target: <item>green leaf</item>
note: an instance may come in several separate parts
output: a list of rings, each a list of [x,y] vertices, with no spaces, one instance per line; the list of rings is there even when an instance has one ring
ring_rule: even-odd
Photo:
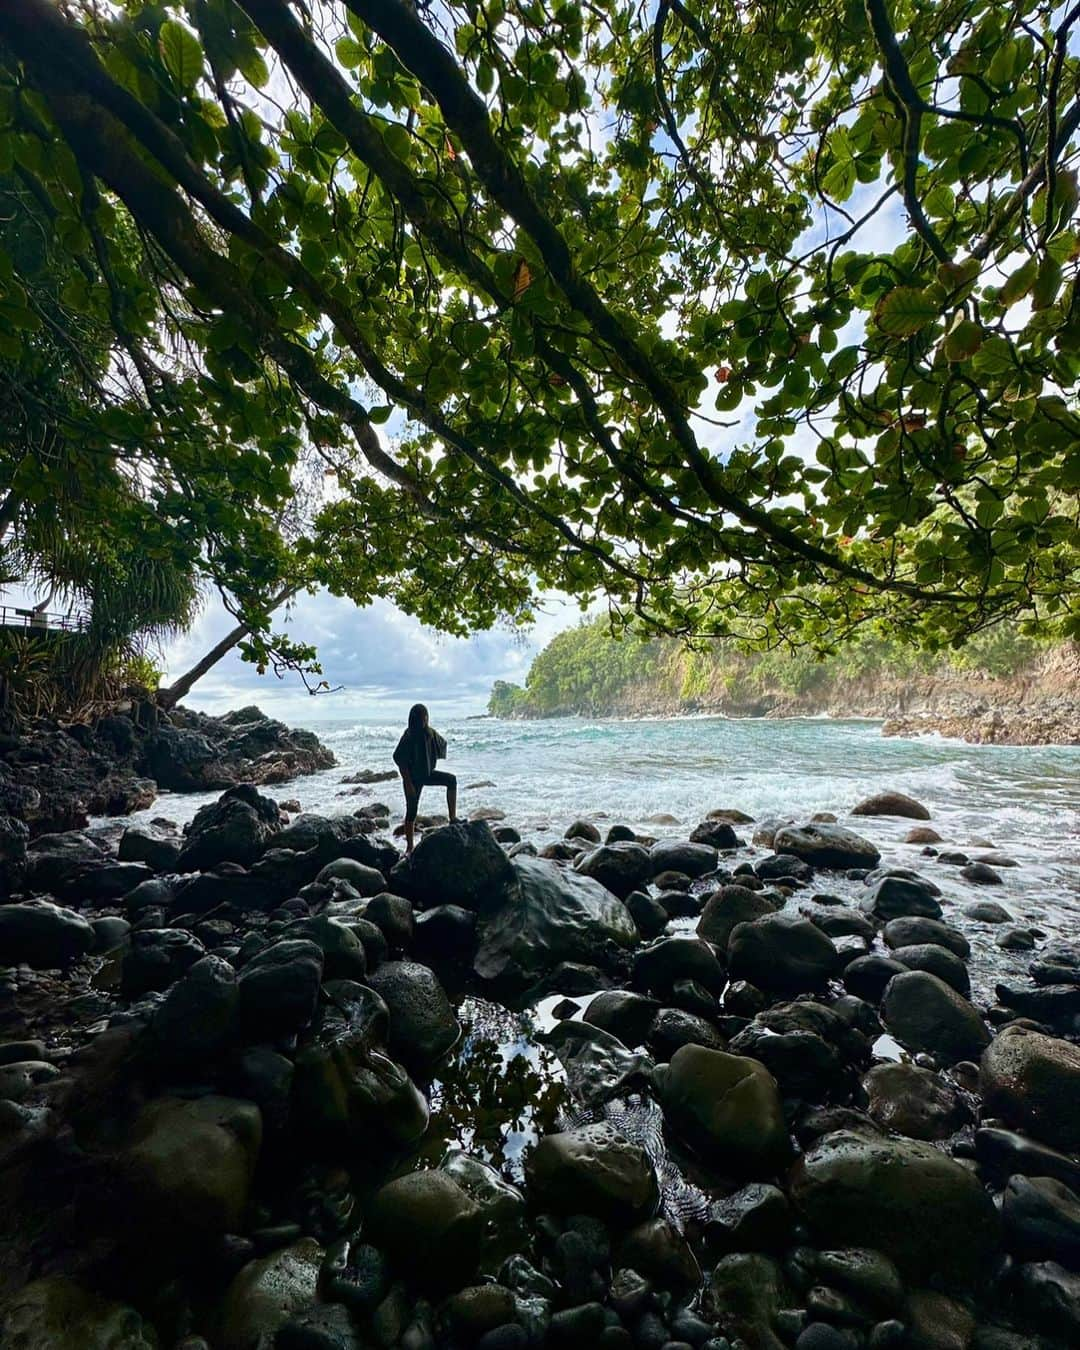
[[[1015,364],[1009,343],[1003,338],[995,335],[984,340],[983,344],[973,358],[973,368],[976,374],[984,376],[997,376],[1015,371]]]
[[[954,323],[943,343],[943,349],[947,360],[951,362],[963,361],[974,355],[982,345],[983,331],[979,324],[960,315],[959,322]]]
[[[199,40],[184,24],[168,19],[161,27],[159,34],[159,47],[165,68],[182,94],[193,94],[203,71],[203,52]]]
[[[1039,263],[1037,257],[1031,256],[1008,277],[1000,290],[1000,299],[1004,305],[1009,306],[1025,296],[1031,289],[1035,282],[1037,276]]]
[[[358,67],[364,59],[365,54],[359,42],[351,36],[342,36],[335,45],[335,54],[338,61],[342,66],[352,69]]]
[[[384,405],[368,408],[368,418],[371,423],[376,424],[382,424],[387,422],[392,413],[393,409],[393,405]]]
[[[1048,308],[1056,298],[1062,282],[1063,272],[1061,264],[1048,255],[1040,263],[1037,276],[1031,291],[1033,309],[1037,311]]]
[[[914,287],[897,287],[884,296],[877,306],[875,316],[878,327],[887,334],[900,337],[911,336],[941,316],[940,302],[933,298],[927,290]]]

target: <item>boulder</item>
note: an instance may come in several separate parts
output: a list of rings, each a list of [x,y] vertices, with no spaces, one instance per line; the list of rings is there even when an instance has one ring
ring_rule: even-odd
[[[648,882],[654,871],[649,851],[636,842],[619,842],[601,846],[579,855],[574,864],[575,870],[593,879],[620,898],[624,898]]]
[[[1056,985],[1018,985],[1001,982],[995,985],[995,992],[1000,1003],[1023,1016],[1047,1023],[1069,1023],[1080,1014],[1080,987],[1074,984]]]
[[[1018,1301],[1027,1319],[1061,1345],[1075,1345],[1080,1343],[1080,1276],[1053,1261],[1024,1264],[1018,1268],[1016,1279]]]
[[[460,822],[424,832],[411,855],[394,866],[391,873],[391,889],[424,908],[440,904],[451,904],[478,911],[491,909],[500,903],[515,880],[514,868],[485,822]]]
[[[43,834],[30,841],[25,856],[26,880],[29,890],[54,894],[61,890],[89,866],[101,865],[106,859],[106,854],[97,841],[81,831],[70,831],[62,833]]]
[[[235,971],[227,961],[213,954],[200,957],[171,988],[151,1018],[150,1031],[155,1054],[168,1064],[196,1064],[221,1052],[235,1038],[239,995]]]
[[[839,970],[839,960],[836,947],[828,936],[806,919],[784,913],[764,915],[753,922],[738,924],[730,934],[727,952],[729,972],[733,978],[746,980],[764,990],[786,993],[794,993],[822,988]]]
[[[1080,1195],[1080,1162],[1065,1154],[1038,1143],[1024,1135],[1002,1128],[983,1126],[975,1131],[975,1154],[981,1170],[1000,1184],[1013,1174],[1051,1177],[1061,1182]]]
[[[262,1137],[262,1123],[260,1109],[250,1101],[212,1095],[191,1100],[165,1096],[154,1099],[141,1109],[119,1164],[147,1224],[167,1234],[175,1228],[189,1236],[218,1234],[238,1231],[245,1215]]]
[[[582,840],[592,844],[599,844],[602,839],[598,828],[593,822],[579,818],[568,827],[564,834],[564,838],[568,840]]]
[[[315,879],[317,884],[325,884],[337,880],[347,881],[360,897],[371,897],[386,891],[386,881],[383,875],[378,869],[349,857],[341,857],[325,865],[318,873]]]
[[[272,1040],[292,1034],[308,1024],[314,1015],[323,972],[323,952],[313,941],[287,938],[270,944],[257,954],[244,966],[239,979],[239,1005],[241,1019],[248,1033],[259,1040]]]
[[[984,1051],[980,1066],[980,1086],[986,1110],[1055,1149],[1080,1153],[1080,1046],[1024,1027],[1005,1027]]]
[[[563,961],[605,968],[618,960],[620,953],[637,942],[639,933],[625,905],[591,877],[563,869],[545,859],[520,856],[506,863],[513,879],[499,908],[482,920],[474,970],[479,977],[509,991],[524,989]]]
[[[368,977],[368,983],[383,999],[389,1011],[389,1049],[407,1064],[428,1065],[438,1060],[460,1037],[460,1025],[442,986],[430,967],[409,961],[385,962]]]
[[[911,829],[904,838],[903,843],[921,845],[931,845],[943,842],[942,836],[932,827],[924,826],[918,826]]]
[[[966,880],[977,885],[1003,885],[1003,879],[995,869],[985,862],[979,861],[971,861],[961,868],[960,875]]]
[[[777,880],[789,885],[793,882],[808,882],[813,879],[814,869],[810,864],[790,853],[783,852],[770,855],[754,864],[754,872],[762,881]]]
[[[852,810],[851,814],[859,816],[894,816],[922,820],[930,820],[930,812],[924,805],[907,795],[894,791],[890,791],[874,795],[859,802]]]
[[[324,1255],[323,1249],[313,1239],[305,1237],[268,1255],[250,1262],[241,1269],[228,1287],[221,1309],[219,1335],[213,1343],[222,1350],[265,1350],[281,1344],[278,1334],[295,1314],[313,1304],[317,1295],[319,1274]]]
[[[927,1141],[945,1139],[955,1132],[971,1118],[957,1091],[945,1079],[927,1069],[907,1062],[877,1064],[863,1077],[862,1086],[867,1098],[869,1114],[882,1128],[907,1137]]]
[[[704,1018],[677,1008],[663,1008],[656,1015],[647,1033],[646,1043],[649,1050],[657,1060],[667,1062],[682,1046],[693,1044],[721,1050],[726,1049],[724,1039],[712,1024]]]
[[[656,1070],[656,1082],[665,1117],[674,1130],[727,1176],[766,1177],[776,1172],[789,1159],[791,1147],[776,1082],[759,1061],[696,1045],[685,1045],[673,1055],[669,1064]]]
[[[131,932],[131,943],[122,960],[120,987],[125,997],[133,998],[150,991],[165,990],[207,953],[203,943],[191,933],[182,929],[135,929]]]
[[[909,969],[925,971],[935,975],[966,998],[970,992],[970,979],[966,966],[956,954],[945,947],[934,943],[920,943],[907,946],[894,947],[890,954],[892,959]]]
[[[386,1184],[376,1192],[367,1210],[367,1229],[372,1241],[389,1255],[392,1261],[419,1283],[430,1288],[457,1288],[476,1269],[484,1220],[483,1209],[453,1177],[441,1169],[411,1172]]]
[[[860,908],[865,912],[885,921],[910,916],[939,919],[943,912],[934,892],[936,888],[922,880],[889,875],[877,881],[860,902]]]
[[[668,914],[655,898],[647,893],[639,890],[631,893],[624,902],[641,936],[647,940],[657,936],[664,931],[669,921]]]
[[[0,1342],[9,1350],[158,1350],[159,1342],[154,1330],[133,1308],[107,1299],[62,1275],[50,1275],[30,1282],[6,1299],[0,1307]]]
[[[653,1166],[643,1148],[627,1140],[607,1120],[543,1137],[526,1157],[526,1174],[531,1192],[538,1204],[564,1214],[588,1214],[610,1223],[625,1224],[651,1216],[659,1200],[659,1190]]]
[[[226,791],[217,801],[200,808],[186,830],[184,846],[177,863],[179,871],[206,871],[224,862],[248,866],[261,855],[279,829],[280,816],[275,802],[259,793],[252,784],[241,784]]]
[[[935,975],[918,969],[894,976],[886,988],[882,1002],[882,1018],[889,1032],[910,1051],[934,1053],[949,1062],[977,1058],[990,1041],[989,1032],[975,1008],[961,995]]]
[[[671,998],[676,983],[688,979],[699,983],[710,993],[717,996],[722,993],[727,982],[727,976],[712,947],[704,940],[686,937],[669,937],[656,942],[640,951],[635,958],[633,968],[633,982],[637,988],[646,990],[662,998]]]
[[[731,823],[727,820],[715,819],[707,819],[697,825],[690,835],[690,842],[704,844],[718,850],[725,850],[737,848],[740,842]]]
[[[144,746],[143,759],[147,771],[162,791],[196,791],[225,786],[224,776],[218,761],[218,754],[208,738],[198,732],[166,725],[160,727]]]
[[[777,1186],[766,1183],[750,1183],[725,1197],[713,1200],[709,1205],[704,1234],[709,1251],[717,1255],[733,1252],[762,1251],[768,1252],[781,1251],[789,1245],[795,1218],[786,1196]]]
[[[894,976],[903,973],[907,969],[900,963],[877,952],[856,958],[845,966],[842,977],[844,985],[850,994],[876,1005],[880,1000],[886,987]]]
[[[723,885],[709,896],[701,913],[697,926],[698,935],[715,946],[720,952],[726,952],[731,932],[740,923],[751,922],[777,910],[776,902],[763,892],[753,891],[739,884]]]
[[[780,1267],[772,1258],[758,1253],[734,1253],[723,1258],[713,1270],[706,1293],[706,1308],[719,1324],[726,1336],[753,1350],[785,1350],[785,1343],[779,1334],[780,1313],[792,1300],[785,1287]]]
[[[976,1174],[929,1144],[845,1130],[823,1135],[794,1166],[789,1194],[820,1245],[867,1247],[887,1254],[907,1277],[972,1283],[985,1277],[998,1249],[999,1219],[992,1201]]]
[[[667,871],[678,872],[693,879],[715,870],[718,860],[716,848],[704,843],[695,843],[672,840],[660,840],[651,847],[650,852],[654,874],[659,874]]]
[[[1011,923],[1014,917],[999,903],[991,901],[981,901],[965,907],[963,912],[966,917],[977,922],[992,924]]]
[[[42,900],[0,905],[0,963],[7,965],[27,964],[38,969],[62,968],[88,954],[94,947],[95,935],[91,924],[73,911]]]
[[[1037,959],[1032,961],[1029,972],[1033,980],[1040,985],[1080,985],[1080,946],[1064,942],[1053,942],[1047,944]]]
[[[296,1055],[293,1085],[293,1115],[300,1134],[316,1142],[320,1149],[348,1160],[360,1148],[365,1154],[387,1148],[396,1153],[415,1145],[425,1132],[430,1117],[427,1102],[404,1069],[372,1046],[383,1034],[378,1021],[358,1026],[338,1013],[324,1020],[315,1040]],[[369,991],[378,1002],[383,1030],[386,1022],[385,1004]]]
[[[182,840],[174,830],[153,824],[128,826],[121,836],[118,847],[118,859],[123,862],[143,862],[156,871],[168,871],[175,867],[182,848]]]
[[[855,867],[875,867],[880,859],[880,852],[873,843],[854,832],[838,825],[828,824],[809,824],[801,827],[783,826],[775,832],[772,841],[774,852],[794,855],[814,867],[829,869],[843,869]]]
[[[1066,1185],[1050,1177],[1013,1175],[1009,1180],[1002,1198],[1002,1214],[1006,1248],[1020,1261],[1054,1260],[1073,1271],[1080,1271],[1080,1197]]]
[[[583,1015],[582,1020],[615,1036],[630,1049],[643,1044],[661,1006],[658,1000],[634,992],[618,990],[600,992],[590,1002]]]
[[[945,923],[934,919],[917,917],[903,917],[889,921],[885,926],[883,935],[886,945],[892,949],[930,943],[946,948],[962,959],[966,959],[970,954],[970,944],[964,935],[956,929]]]
[[[411,945],[415,932],[415,917],[412,905],[406,898],[382,891],[371,898],[363,911],[363,916],[367,921],[376,925],[383,934],[389,947],[396,951],[404,951]]]

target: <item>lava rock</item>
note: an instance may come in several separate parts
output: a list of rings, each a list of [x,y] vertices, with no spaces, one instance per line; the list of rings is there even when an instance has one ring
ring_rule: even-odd
[[[460,1026],[442,986],[431,969],[416,962],[399,961],[386,963],[368,977],[368,983],[384,1000],[390,1012],[390,1049],[406,1063],[430,1064],[438,1060],[460,1037]]]
[[[984,1098],[985,1109],[1051,1147],[1068,1152],[1080,1152],[1080,1046],[1021,1027],[1005,1027],[984,1051],[980,1065],[980,1088]]]
[[[874,1066],[863,1078],[862,1085],[867,1097],[869,1114],[883,1128],[910,1138],[928,1141],[944,1139],[957,1131],[970,1117],[956,1090],[945,1080],[931,1071],[909,1063],[887,1063]]]
[[[822,988],[837,972],[839,967],[837,951],[831,940],[809,921],[787,913],[776,913],[735,927],[730,935],[727,954],[729,971],[734,978],[746,979],[762,989],[785,993],[794,993]]]
[[[221,1308],[219,1337],[214,1344],[222,1350],[257,1350],[278,1345],[277,1336],[295,1315],[310,1307],[316,1299],[320,1267],[324,1256],[323,1249],[312,1238],[304,1238],[290,1245],[248,1263],[234,1278],[227,1290]]]
[[[314,1015],[323,973],[323,951],[313,942],[301,939],[284,939],[268,946],[254,956],[242,970],[239,981],[239,1002],[241,1019],[248,1031],[262,1039],[274,1039],[292,1034],[309,1023]]]
[[[1020,1261],[1054,1260],[1073,1271],[1080,1271],[1080,1197],[1061,1182],[1049,1177],[1028,1177],[1017,1175],[1010,1178],[1003,1194],[1002,1213],[1006,1247]]]
[[[933,1053],[951,1062],[978,1057],[990,1040],[989,1032],[975,1008],[951,987],[934,975],[923,971],[908,971],[894,977],[886,988],[882,1002],[882,1018],[889,1032],[909,1050]]]
[[[515,879],[514,868],[486,822],[459,822],[424,832],[410,857],[399,862],[391,871],[391,890],[424,907],[437,904],[452,904],[476,911],[490,909],[502,900]]]
[[[526,1174],[537,1203],[565,1214],[588,1214],[612,1223],[623,1224],[651,1216],[658,1202],[659,1194],[655,1173],[645,1150],[623,1137],[610,1123],[603,1121],[543,1137],[526,1158]]]
[[[616,896],[624,898],[648,882],[655,870],[648,850],[637,842],[621,842],[607,844],[589,851],[579,856],[574,865],[578,872],[595,880]]]
[[[242,784],[228,790],[215,802],[200,808],[187,828],[184,846],[177,863],[177,869],[182,872],[206,871],[225,861],[247,866],[263,853],[280,826],[280,815],[275,801],[258,793],[252,784]]]
[[[785,826],[777,830],[772,839],[772,846],[775,852],[792,854],[815,867],[827,869],[843,869],[855,867],[875,867],[880,859],[880,852],[873,843],[852,831],[835,824],[809,824],[801,827]]]

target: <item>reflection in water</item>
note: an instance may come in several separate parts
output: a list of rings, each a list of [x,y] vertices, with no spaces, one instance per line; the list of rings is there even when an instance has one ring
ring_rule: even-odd
[[[457,1011],[463,1027],[462,1038],[430,1089],[432,1117],[422,1156],[434,1164],[451,1147],[460,1147],[495,1166],[509,1180],[519,1184],[523,1178],[523,1155],[526,1148],[543,1134],[553,1130],[566,1099],[565,1076],[556,1056],[534,1039],[539,1030],[530,1010],[516,1013],[480,998],[466,997]]]

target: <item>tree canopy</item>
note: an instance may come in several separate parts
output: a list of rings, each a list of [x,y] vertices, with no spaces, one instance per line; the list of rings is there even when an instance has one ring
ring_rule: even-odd
[[[1017,615],[1044,630],[1077,634],[1080,319],[1076,171],[1080,62],[1070,49],[1080,10],[1027,0],[807,0],[806,4],[523,0],[323,0],[190,0],[180,3],[0,0],[0,164],[49,221],[64,323],[49,317],[17,251],[0,254],[0,355],[13,361],[44,330],[103,332],[109,360],[60,410],[76,473],[91,476],[100,456],[124,465],[153,519],[153,547],[182,547],[254,631],[250,654],[265,660],[269,601],[287,585],[319,583],[362,604],[382,594],[429,623],[458,633],[528,613],[539,588],[608,598],[613,614],[663,633],[831,643],[875,620],[934,647]],[[337,486],[299,529],[286,527],[305,465],[318,464]],[[0,449],[6,492],[34,493],[19,445]]]

